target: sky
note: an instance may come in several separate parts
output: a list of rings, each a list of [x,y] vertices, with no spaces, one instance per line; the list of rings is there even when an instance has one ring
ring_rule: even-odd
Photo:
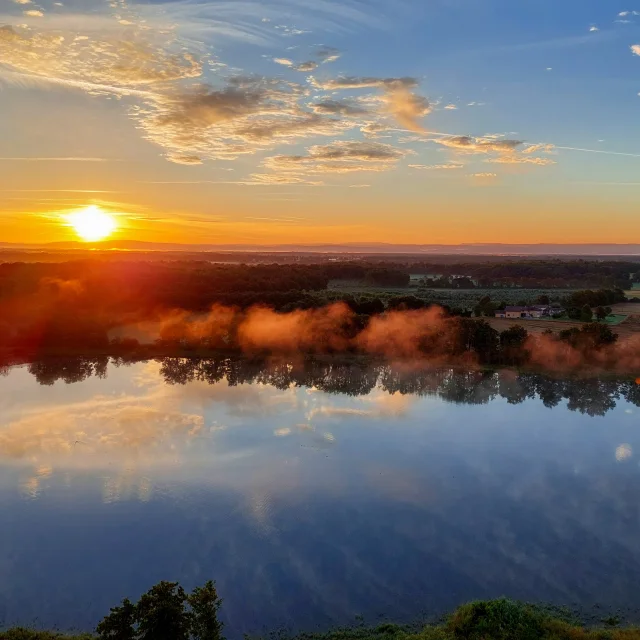
[[[22,243],[76,240],[72,216],[90,205],[113,216],[117,226],[113,238],[178,243],[310,243],[381,242],[408,243],[620,243],[640,241],[640,126],[640,0],[443,0],[41,0],[0,0],[0,241]]]

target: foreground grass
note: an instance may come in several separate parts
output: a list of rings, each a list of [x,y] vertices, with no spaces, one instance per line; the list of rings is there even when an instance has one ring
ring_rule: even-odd
[[[459,608],[440,625],[427,626],[419,631],[387,623],[373,628],[363,626],[335,630],[325,633],[309,633],[291,636],[276,633],[272,638],[282,640],[640,640],[640,628],[587,628],[547,612],[541,608],[508,600],[500,600],[470,603]],[[54,633],[14,629],[0,633],[0,640],[90,640],[96,637],[89,635],[67,636]],[[617,624],[613,619],[610,624]]]

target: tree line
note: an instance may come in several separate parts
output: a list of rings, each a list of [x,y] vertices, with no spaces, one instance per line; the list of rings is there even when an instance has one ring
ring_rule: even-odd
[[[110,352],[130,351],[138,347],[133,339],[113,340],[110,333],[115,329],[155,319],[177,310],[189,314],[207,314],[214,304],[234,309],[238,322],[254,307],[266,307],[280,314],[302,310],[321,310],[327,307],[326,288],[330,279],[338,274],[353,276],[365,267],[358,263],[307,265],[226,265],[195,262],[137,262],[88,260],[63,263],[0,264],[0,353],[10,352],[29,360],[54,349],[63,354],[65,349]],[[471,309],[437,306],[411,294],[390,297],[340,294],[333,299],[344,304],[349,313],[343,326],[337,327],[349,342],[368,329],[373,319],[390,312],[437,309],[449,323],[448,340],[442,354],[455,356],[466,351],[474,352],[481,362],[491,364],[505,362],[499,335],[487,325],[470,320]],[[573,292],[562,300],[570,315],[589,323],[593,318],[593,306],[597,317],[606,316],[611,305],[626,298],[619,288]],[[164,347],[179,346],[235,349],[239,344],[232,330],[201,336],[200,342],[185,339],[178,335],[160,336]],[[373,282],[406,282],[409,276],[401,271],[373,266],[363,273]],[[477,316],[490,316],[501,306],[486,295],[475,308]],[[320,340],[317,345],[317,351],[332,351]],[[415,352],[428,351],[428,346],[418,345]],[[550,302],[547,296],[539,303]]]

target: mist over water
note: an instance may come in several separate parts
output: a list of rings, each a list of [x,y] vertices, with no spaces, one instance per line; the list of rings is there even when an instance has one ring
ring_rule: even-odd
[[[232,638],[282,626],[307,630],[354,622],[357,614],[374,623],[381,613],[399,622],[442,613],[469,599],[502,596],[590,607],[631,607],[640,575],[640,508],[638,504],[640,387],[634,379],[553,379],[541,375],[347,363],[328,360],[166,359],[131,364],[99,358],[45,361],[6,370],[0,381],[0,568],[0,621],[49,627],[90,629],[122,597],[136,598],[158,580],[180,580],[187,589],[212,577],[218,581],[228,633]]]

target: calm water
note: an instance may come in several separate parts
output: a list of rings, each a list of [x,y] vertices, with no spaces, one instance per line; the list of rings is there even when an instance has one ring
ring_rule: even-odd
[[[135,598],[159,580],[179,580],[186,588],[217,579],[229,636],[281,627],[309,629],[386,615],[396,620],[411,620],[425,613],[441,613],[468,599],[501,596],[590,605],[634,607],[640,578],[640,387],[633,382],[548,380],[543,377],[338,366],[313,362],[290,364],[168,360],[119,366],[105,361],[50,362],[7,370],[0,383],[0,623],[89,629],[124,596]]]

